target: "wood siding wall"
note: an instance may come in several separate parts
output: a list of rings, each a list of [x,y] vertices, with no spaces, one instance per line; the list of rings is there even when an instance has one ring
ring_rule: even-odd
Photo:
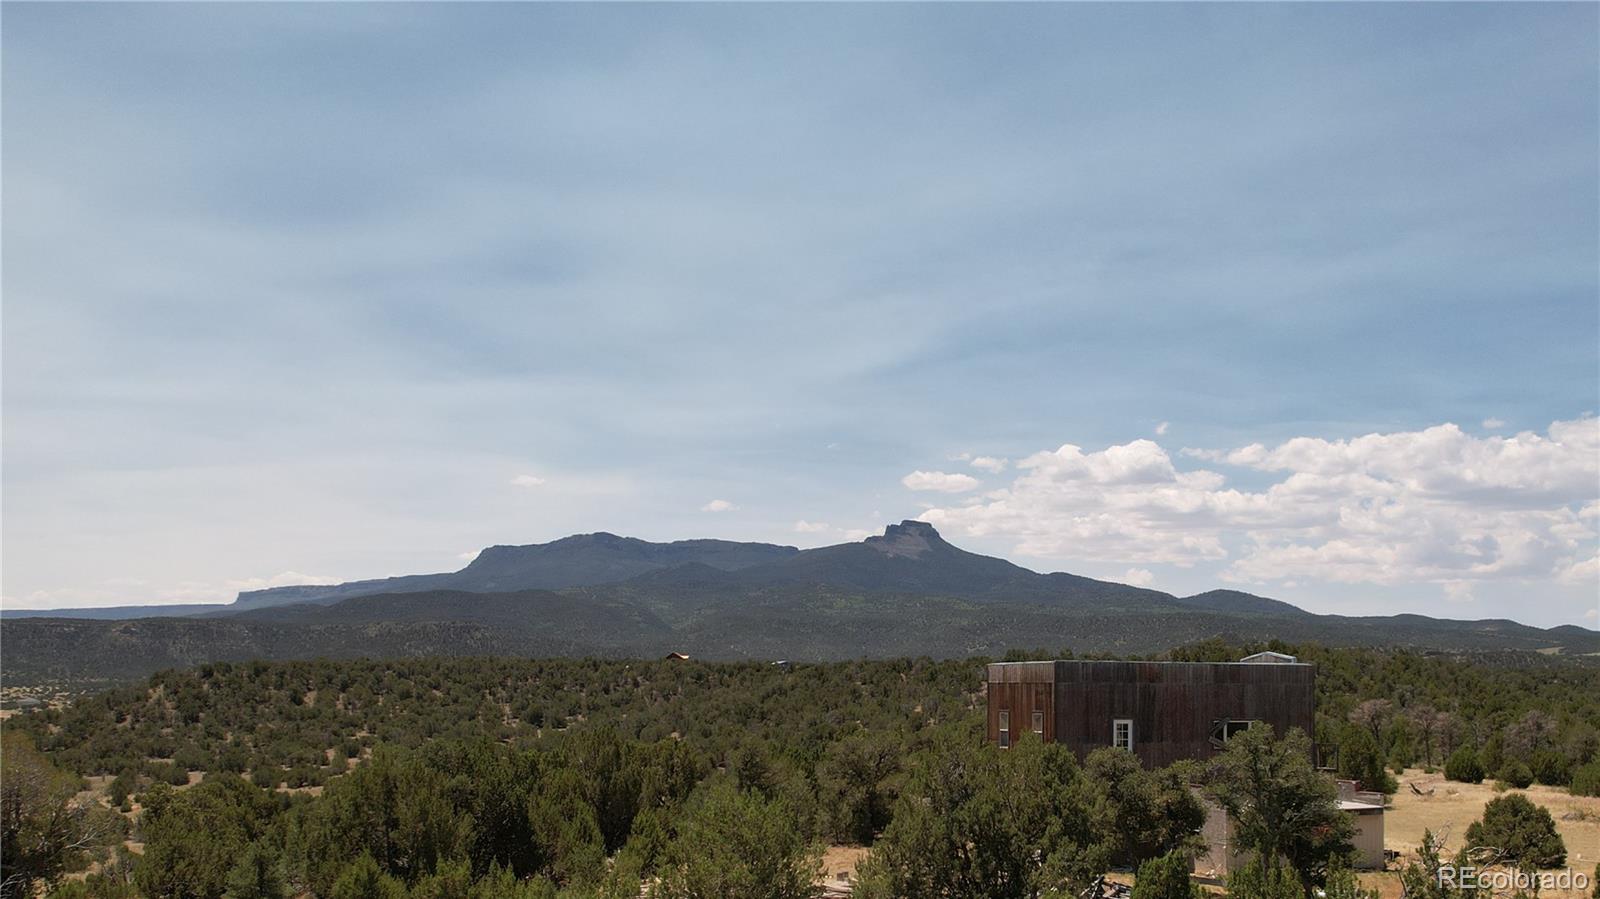
[[[1070,746],[1079,757],[1111,743],[1113,720],[1124,718],[1133,720],[1135,752],[1147,766],[1163,766],[1182,759],[1207,759],[1216,751],[1210,741],[1214,722],[1222,718],[1268,722],[1279,735],[1294,727],[1314,734],[1314,666],[1302,664],[1184,663],[1084,661],[991,664],[988,673],[988,728],[990,741],[998,741],[999,710],[1010,710],[1013,743],[1028,728],[1032,709],[1042,706],[1046,712],[1046,739]]]
[[[988,739],[994,743],[999,743],[999,711],[1008,710],[1010,714],[1010,740],[1012,744],[1032,729],[1032,713],[1037,710],[1043,713],[1044,741],[1056,740],[1055,690],[1053,680],[1053,662],[1009,664],[998,681],[994,675],[995,666],[991,665],[989,681],[987,685],[988,709]]]

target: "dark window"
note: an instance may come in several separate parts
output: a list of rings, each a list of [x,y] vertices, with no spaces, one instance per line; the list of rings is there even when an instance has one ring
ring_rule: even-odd
[[[1256,722],[1252,720],[1242,719],[1217,719],[1212,724],[1210,731],[1210,741],[1214,747],[1220,748],[1236,735],[1248,729]]]
[[[1032,714],[1032,732],[1039,735],[1044,735],[1044,712],[1036,710]]]
[[[1009,748],[1010,743],[1009,722],[1009,712],[1006,710],[1000,710],[999,714],[998,741],[1001,749]]]

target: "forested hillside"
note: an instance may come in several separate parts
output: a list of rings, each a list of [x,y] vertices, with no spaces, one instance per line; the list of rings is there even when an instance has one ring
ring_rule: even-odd
[[[717,661],[797,659],[812,662],[924,655],[946,659],[1003,654],[1011,647],[1044,641],[1063,650],[1124,655],[1158,653],[1195,641],[1262,642],[1273,639],[1362,647],[1390,646],[1453,650],[1552,649],[1575,654],[1600,652],[1600,635],[1577,628],[1541,630],[1506,621],[1451,621],[1408,616],[1370,618],[1221,611],[1175,603],[1127,607],[969,600],[942,596],[864,591],[823,585],[728,586],[697,583],[675,568],[671,578],[565,590],[489,594],[443,591],[357,597],[334,603],[267,607],[222,617],[138,619],[126,621],[36,618],[6,619],[1,626],[7,682],[12,685],[109,685],[143,678],[163,668],[259,659],[288,660],[463,656],[651,658],[675,651]]]
[[[803,869],[810,847],[824,842],[879,843],[884,866],[928,834],[902,819],[945,801],[964,826],[989,826],[966,802],[1031,776],[1059,784],[1036,813],[1066,817],[1085,867],[1049,874],[1077,883],[1097,866],[1150,859],[1181,843],[1190,813],[1183,772],[1142,772],[1112,757],[1078,764],[1042,747],[999,760],[981,750],[983,660],[908,659],[794,665],[581,659],[419,658],[204,665],[12,718],[5,723],[9,759],[27,759],[29,742],[72,777],[93,776],[144,854],[108,860],[110,876],[92,879],[94,895],[221,896],[235,879],[256,876],[319,895],[503,896],[629,894],[642,876],[687,877],[691,857],[726,858],[753,834]],[[1272,644],[1319,665],[1317,740],[1325,760],[1370,783],[1386,764],[1430,764],[1470,749],[1511,778],[1525,765],[1546,783],[1583,783],[1595,773],[1600,719],[1600,664],[1528,654],[1446,655]],[[1186,660],[1228,660],[1256,647],[1211,642],[1172,653]],[[1000,764],[966,800],[940,792],[950,777],[971,777]],[[351,893],[357,880],[388,892]],[[882,870],[886,883],[908,871]]]

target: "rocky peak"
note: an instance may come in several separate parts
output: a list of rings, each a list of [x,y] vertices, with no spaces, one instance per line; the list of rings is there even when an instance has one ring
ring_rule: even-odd
[[[916,558],[932,551],[937,547],[946,545],[936,529],[930,523],[914,520],[905,520],[898,524],[887,526],[882,536],[870,537],[864,541],[866,545],[887,555]]]

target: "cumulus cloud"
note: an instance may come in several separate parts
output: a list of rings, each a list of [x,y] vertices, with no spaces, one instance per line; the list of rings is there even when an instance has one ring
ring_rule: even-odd
[[[824,522],[812,522],[802,519],[795,522],[793,526],[793,530],[798,533],[808,534],[825,533],[833,529],[832,526]]]
[[[1586,417],[1552,423],[1546,432],[1473,438],[1454,424],[1343,440],[1297,437],[1273,446],[1256,444],[1229,450],[1183,450],[1183,456],[1269,475],[1270,482],[1255,490],[1232,486],[1224,473],[1209,466],[1185,470],[1158,443],[1142,439],[1092,452],[1070,444],[1022,459],[1012,484],[962,503],[926,510],[924,518],[960,534],[1013,538],[1020,554],[1138,564],[1224,562],[1223,577],[1233,582],[1282,584],[1294,579],[1359,584],[1434,583],[1458,599],[1469,597],[1472,582],[1516,578],[1585,584],[1600,581],[1596,526],[1600,518],[1600,421]]]
[[[1121,581],[1129,585],[1140,587],[1149,587],[1154,581],[1154,574],[1147,569],[1137,568],[1131,568],[1121,576]]]
[[[721,513],[735,510],[739,507],[725,499],[713,499],[700,507],[700,511],[710,513]]]
[[[543,485],[547,482],[542,478],[529,474],[521,474],[511,479],[510,484],[514,486],[525,488],[535,488]]]
[[[917,470],[902,478],[902,484],[909,489],[919,491],[933,491],[955,493],[970,491],[978,486],[980,482],[975,478],[967,474]]]
[[[991,473],[998,474],[1008,466],[1008,459],[986,456],[980,456],[971,459],[969,464],[974,468]]]
[[[1162,421],[1155,427],[1154,432],[1157,436],[1163,436],[1167,433],[1170,426],[1170,422]]]
[[[1491,430],[1496,430],[1504,427],[1507,423],[1503,420],[1498,418],[1491,417],[1483,420],[1482,423],[1483,428]]]

